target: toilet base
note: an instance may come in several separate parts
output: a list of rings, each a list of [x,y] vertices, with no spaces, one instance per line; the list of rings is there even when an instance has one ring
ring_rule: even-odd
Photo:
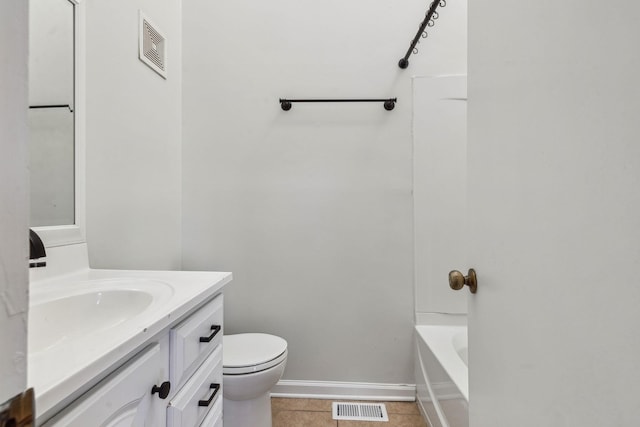
[[[271,400],[270,391],[252,399],[248,400],[236,401],[228,399],[223,399],[223,420],[225,427],[272,427]]]

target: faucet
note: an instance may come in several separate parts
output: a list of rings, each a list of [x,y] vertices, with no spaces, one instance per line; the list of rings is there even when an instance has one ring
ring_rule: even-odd
[[[37,261],[46,257],[46,251],[43,243],[41,239],[36,232],[29,228],[29,233],[30,253],[29,257],[30,261],[29,264],[29,268],[40,267],[46,267],[46,261]]]

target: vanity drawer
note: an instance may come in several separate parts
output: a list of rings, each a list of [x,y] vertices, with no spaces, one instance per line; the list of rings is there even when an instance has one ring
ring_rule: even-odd
[[[219,295],[170,331],[170,382],[177,387],[184,383],[208,354],[221,343],[223,332],[222,326],[223,318],[223,296]]]
[[[222,357],[222,348],[220,345],[203,363],[193,376],[189,380],[181,390],[172,398],[167,409],[167,427],[189,427],[198,426],[208,414],[209,410],[216,407],[217,404],[222,401],[222,382],[223,378]]]
[[[200,427],[222,427],[223,425],[222,415],[223,403],[223,399],[217,399],[216,403],[211,409],[203,421],[200,425]]]

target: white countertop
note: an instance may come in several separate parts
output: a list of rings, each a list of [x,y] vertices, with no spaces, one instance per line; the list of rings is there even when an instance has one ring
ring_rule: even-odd
[[[87,291],[93,286],[104,288],[110,280],[122,286],[129,279],[130,287],[143,286],[152,287],[154,283],[163,289],[150,307],[142,313],[109,328],[73,337],[66,337],[57,344],[28,355],[28,385],[34,388],[36,395],[36,409],[38,419],[45,419],[69,403],[85,390],[87,384],[93,384],[131,356],[157,334],[167,328],[221,291],[224,286],[231,281],[231,273],[219,272],[144,271],[138,270],[102,270],[85,268],[67,274],[34,281],[30,284],[30,296],[32,305],[61,296]],[[77,322],[84,322],[81,317]]]

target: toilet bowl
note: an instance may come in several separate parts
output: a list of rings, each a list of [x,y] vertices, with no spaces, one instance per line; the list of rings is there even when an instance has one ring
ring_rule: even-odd
[[[280,379],[285,367],[287,355],[287,342],[283,339],[273,335],[257,333],[244,333],[246,334],[227,335],[223,336],[223,417],[225,427],[271,427],[271,410],[270,391]]]

